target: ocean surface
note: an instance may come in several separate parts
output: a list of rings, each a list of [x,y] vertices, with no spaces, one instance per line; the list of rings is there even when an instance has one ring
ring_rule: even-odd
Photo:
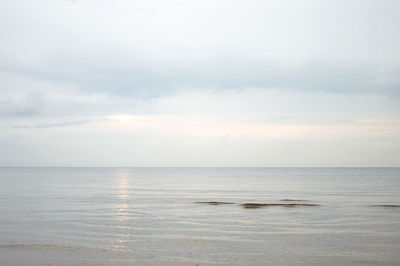
[[[400,205],[400,168],[0,168],[0,265],[400,265],[400,208],[392,205]],[[296,203],[315,204],[321,206],[272,206],[261,208],[243,208],[244,203]],[[230,202],[235,204],[210,205],[202,202],[210,201]],[[285,199],[304,201],[281,201]]]

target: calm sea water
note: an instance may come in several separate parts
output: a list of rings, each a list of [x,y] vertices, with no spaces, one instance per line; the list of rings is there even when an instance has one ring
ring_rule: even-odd
[[[0,168],[0,265],[321,265],[400,265],[400,208],[370,205],[400,204],[400,168],[171,168]],[[278,203],[283,199],[294,199],[321,205],[316,207],[268,207],[257,209],[246,209],[239,205],[250,202],[263,203]],[[225,201],[237,204],[215,206],[194,203],[200,201]]]

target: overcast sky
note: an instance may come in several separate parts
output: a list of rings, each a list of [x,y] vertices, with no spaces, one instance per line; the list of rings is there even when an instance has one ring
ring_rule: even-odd
[[[199,1],[149,0],[0,0],[0,166],[400,166],[400,1],[378,0],[203,0]]]

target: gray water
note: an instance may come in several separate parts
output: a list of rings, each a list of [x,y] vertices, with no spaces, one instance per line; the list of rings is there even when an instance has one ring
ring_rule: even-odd
[[[376,206],[371,205],[400,204],[400,168],[0,168],[0,265],[366,265],[400,265],[400,208]],[[255,209],[242,208],[241,203],[282,203],[281,199],[294,199],[321,206],[282,207],[276,206]],[[222,201],[236,203],[228,205],[212,205],[195,203],[200,201]]]

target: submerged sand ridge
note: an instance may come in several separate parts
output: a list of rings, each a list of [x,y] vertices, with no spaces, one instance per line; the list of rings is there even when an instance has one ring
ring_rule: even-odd
[[[309,201],[309,200],[295,199],[283,199],[279,201],[292,202],[300,202]]]
[[[216,205],[223,205],[230,204],[234,204],[236,203],[227,202],[211,201],[206,201],[204,202],[194,202],[197,203],[201,204]]]
[[[302,207],[315,206],[320,206],[322,205],[315,204],[311,204],[293,203],[274,203],[270,204],[258,203],[245,203],[240,205],[244,207],[245,208],[250,209],[268,207],[277,207],[275,206],[282,207],[299,207],[304,206]]]
[[[250,209],[255,209],[267,207],[285,207],[289,208],[300,207],[317,207],[322,205],[310,203],[287,203],[290,202],[308,202],[308,200],[290,199],[282,199],[281,202],[286,202],[284,203],[244,203],[240,204],[231,202],[213,201],[209,201],[195,202],[195,203],[211,205],[232,205],[234,204],[242,206],[243,208]],[[394,204],[378,204],[376,205],[368,205],[371,207],[394,208],[400,208],[400,205]]]
[[[400,208],[400,205],[392,204],[383,204],[379,205],[369,205],[372,207],[377,207],[392,208]]]
[[[204,201],[200,202],[195,202],[195,203],[211,205],[221,205],[234,204],[239,205],[247,209],[251,209],[267,207],[292,207],[290,208],[297,207],[304,207],[317,206],[321,206],[318,204],[298,203],[246,203],[240,204],[231,202],[213,201]],[[301,202],[306,200],[285,199],[284,199],[280,201],[291,202]]]

